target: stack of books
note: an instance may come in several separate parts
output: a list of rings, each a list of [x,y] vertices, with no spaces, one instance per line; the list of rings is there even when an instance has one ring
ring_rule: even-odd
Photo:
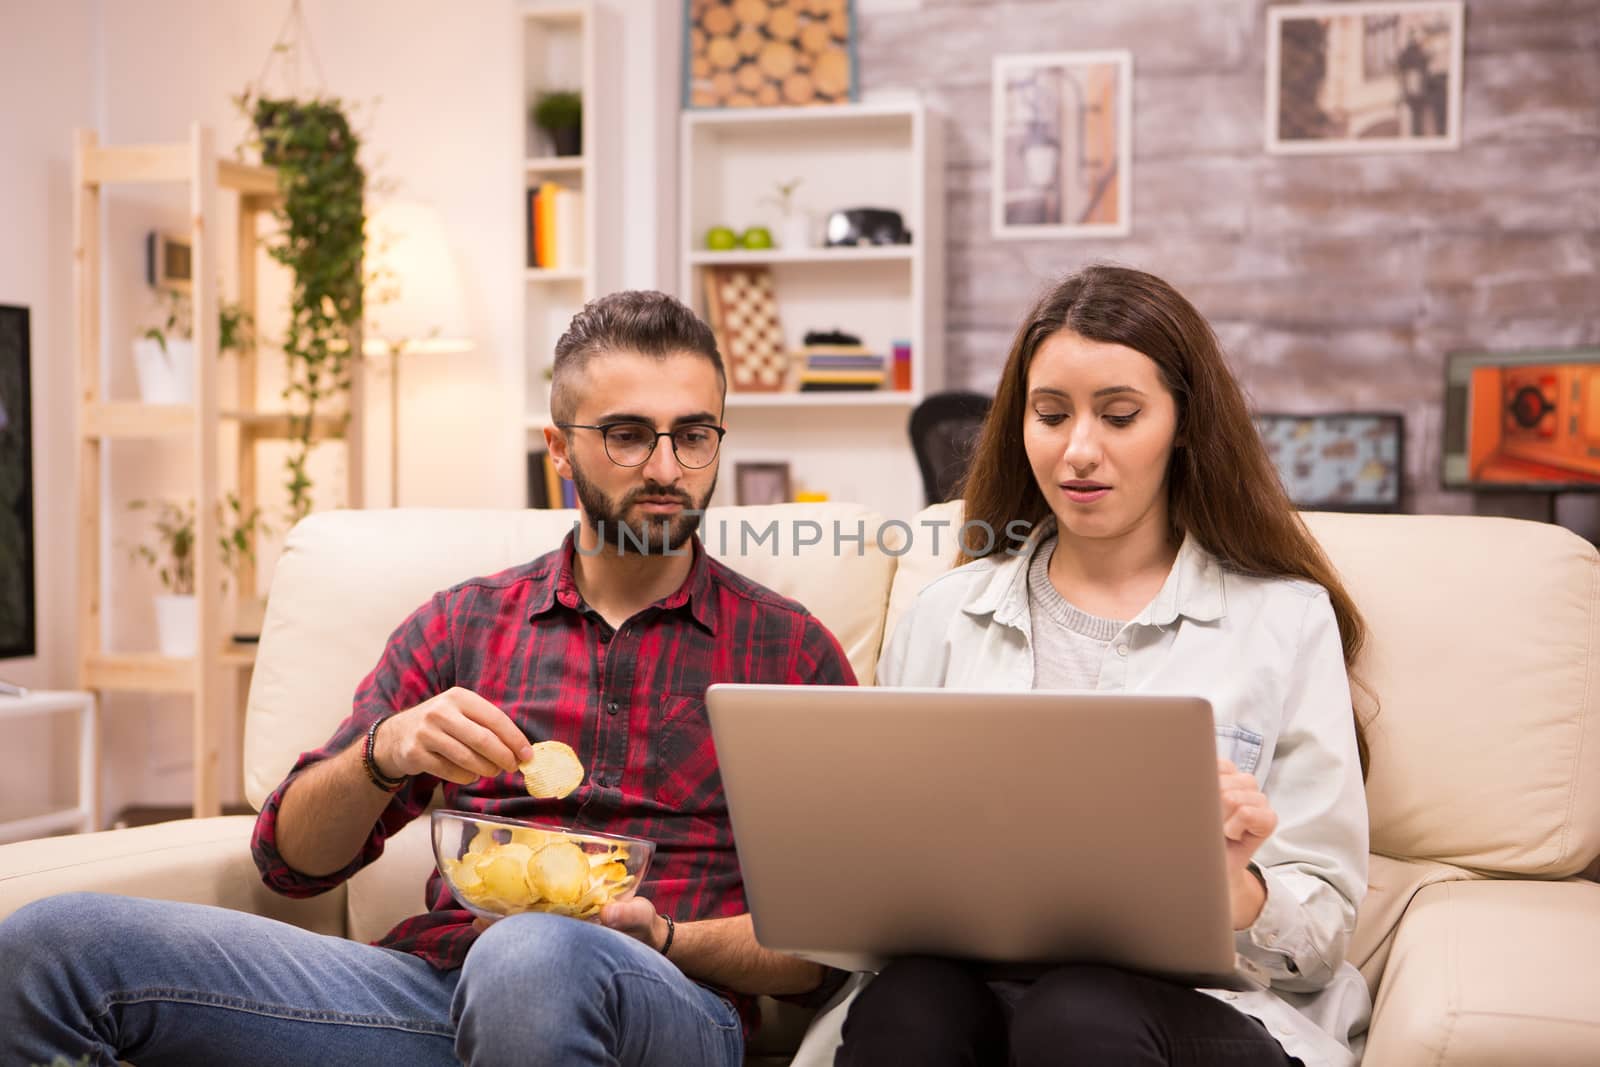
[[[527,507],[532,508],[573,508],[577,506],[575,484],[559,475],[547,451],[540,449],[527,452]]]
[[[885,361],[882,353],[874,353],[859,344],[815,344],[807,344],[798,354],[804,360],[799,385],[800,391],[807,392],[861,390],[877,390],[885,383]]]
[[[527,258],[529,267],[539,269],[580,269],[583,265],[583,193],[551,182],[527,190],[528,237]]]

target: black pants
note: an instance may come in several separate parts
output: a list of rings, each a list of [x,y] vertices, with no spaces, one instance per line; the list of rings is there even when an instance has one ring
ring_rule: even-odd
[[[1297,1064],[1258,1021],[1197,990],[1109,967],[1078,965],[1062,966],[1025,985],[986,982],[981,969],[958,961],[913,956],[890,964],[855,1000],[847,1017],[835,1067],[959,1065],[966,1067],[1044,1067],[1048,1065],[1153,1065],[1275,1067]]]

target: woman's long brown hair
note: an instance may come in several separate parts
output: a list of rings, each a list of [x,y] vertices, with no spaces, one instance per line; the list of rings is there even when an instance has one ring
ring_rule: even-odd
[[[1017,332],[962,488],[965,510],[966,534],[960,563],[1001,549],[1000,533],[1019,520],[1032,528],[1051,514],[1025,454],[1022,432],[1026,414],[1027,378],[1033,356],[1048,337],[1064,329],[1093,341],[1122,345],[1154,360],[1177,406],[1176,442],[1167,474],[1170,534],[1175,547],[1187,534],[1231,569],[1254,576],[1307,579],[1329,593],[1349,673],[1366,641],[1366,625],[1338,575],[1289,500],[1251,418],[1245,398],[1208,323],[1186,299],[1162,279],[1137,270],[1094,265],[1061,281],[1037,302]],[[1360,714],[1352,708],[1363,773],[1369,756]]]

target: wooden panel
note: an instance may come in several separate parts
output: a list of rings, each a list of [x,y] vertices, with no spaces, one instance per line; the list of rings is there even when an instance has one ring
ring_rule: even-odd
[[[258,197],[277,197],[279,188],[276,170],[272,167],[242,163],[231,160],[220,160],[218,166],[218,179],[222,187]]]
[[[87,658],[84,669],[84,684],[86,688],[100,690],[179,693],[191,692],[194,688],[195,662],[189,659],[175,659],[152,654],[118,654],[98,653]]]
[[[242,438],[258,440],[285,439],[291,435],[291,416],[285,413],[226,411],[219,414],[221,419],[239,424]],[[313,420],[312,437],[313,441],[342,437],[351,416],[340,414],[316,415]]]
[[[179,182],[188,180],[190,176],[188,145],[154,145],[94,147],[87,154],[84,163],[84,180],[89,184],[156,182]]]
[[[201,651],[194,669],[193,732],[193,805],[197,818],[221,814],[220,792],[223,677],[218,640],[223,631],[222,610],[223,567],[220,554],[218,517],[212,503],[221,500],[219,441],[218,350],[218,188],[213,178],[220,171],[212,130],[196,122],[191,128],[191,162],[190,207],[192,223],[193,287],[193,339],[195,348],[197,415],[193,429],[196,461],[195,586]]]
[[[129,438],[136,439],[189,434],[193,431],[196,410],[191,405],[149,405],[131,402],[87,403],[83,409],[82,432],[86,437]]]
[[[73,220],[73,284],[79,420],[82,424],[86,408],[100,399],[99,330],[99,189],[88,181],[88,163],[97,150],[97,133],[79,129],[75,136]],[[100,441],[81,436],[78,442],[77,492],[77,635],[80,688],[86,688],[82,678],[88,658],[98,652],[101,628],[100,605],[100,512],[99,501],[101,464]]]

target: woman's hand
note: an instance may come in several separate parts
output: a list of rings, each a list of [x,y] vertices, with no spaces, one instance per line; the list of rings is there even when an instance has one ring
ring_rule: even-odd
[[[1276,829],[1278,818],[1252,775],[1239,772],[1232,762],[1219,758],[1218,765],[1223,827],[1226,847],[1226,866],[1230,890],[1230,906],[1233,928],[1239,930],[1248,928],[1259,915],[1266,899],[1265,883],[1250,868],[1251,860],[1262,842]]]

